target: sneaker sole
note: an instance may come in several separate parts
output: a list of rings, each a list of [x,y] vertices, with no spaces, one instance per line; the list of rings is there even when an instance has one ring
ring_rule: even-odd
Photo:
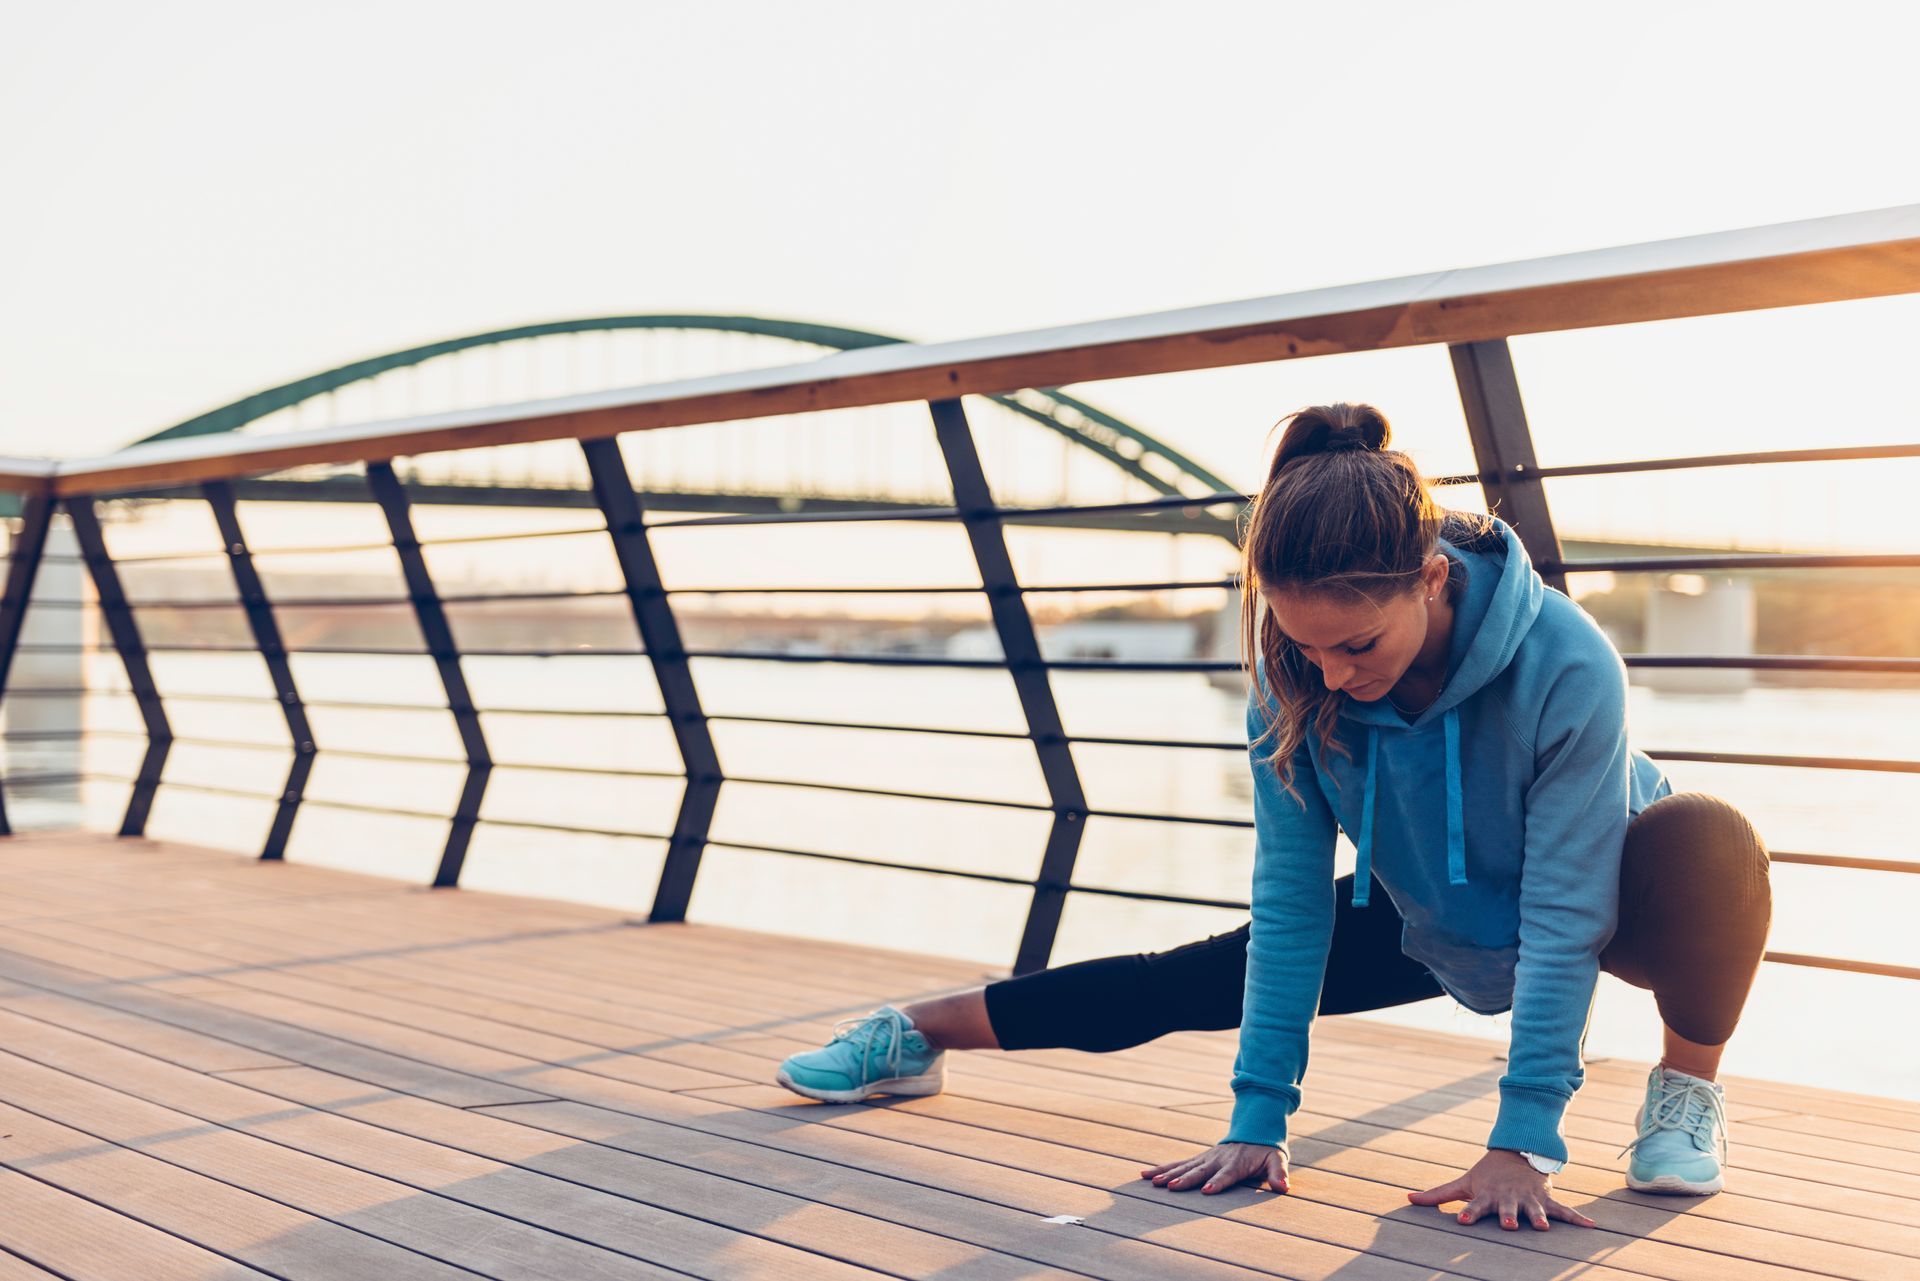
[[[1717,1176],[1709,1182],[1699,1183],[1691,1182],[1672,1175],[1657,1176],[1651,1180],[1638,1179],[1629,1173],[1626,1180],[1629,1189],[1650,1194],[1705,1196],[1719,1192],[1724,1186],[1723,1176]]]
[[[802,1096],[825,1102],[844,1103],[859,1102],[875,1095],[906,1096],[925,1096],[940,1093],[944,1088],[945,1072],[943,1065],[935,1071],[912,1077],[893,1078],[874,1082],[849,1090],[824,1090],[797,1084],[783,1068],[776,1073],[777,1083]]]

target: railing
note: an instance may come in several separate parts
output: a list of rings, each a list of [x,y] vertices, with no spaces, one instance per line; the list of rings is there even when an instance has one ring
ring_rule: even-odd
[[[867,348],[796,366],[393,423],[255,438],[192,438],[143,446],[98,459],[0,464],[0,486],[23,496],[0,609],[0,698],[82,697],[86,686],[8,686],[28,608],[85,608],[93,602],[32,597],[56,510],[67,513],[106,630],[145,728],[10,732],[15,743],[90,736],[144,740],[147,751],[131,775],[85,774],[131,785],[120,833],[139,836],[162,786],[258,798],[277,807],[260,857],[281,859],[303,803],[451,821],[432,884],[457,886],[478,823],[666,841],[650,917],[659,922],[685,918],[725,782],[1005,808],[1049,816],[1036,874],[1028,877],[774,845],[725,841],[730,848],[1025,888],[1032,892],[1014,966],[1022,973],[1047,964],[1069,894],[1240,910],[1245,900],[1098,887],[1074,881],[1086,819],[1101,818],[1246,829],[1251,821],[1090,805],[1072,750],[1075,744],[1240,753],[1244,742],[1068,734],[1056,700],[1052,672],[1236,672],[1236,661],[1076,661],[1045,657],[1027,601],[1043,593],[1238,589],[1232,577],[1129,583],[1022,585],[1003,528],[1059,516],[1127,513],[1175,524],[1183,512],[1242,508],[1246,495],[1221,493],[1073,507],[1007,508],[995,504],[962,398],[1101,379],[1434,343],[1448,346],[1478,470],[1440,483],[1475,486],[1517,531],[1548,582],[1564,591],[1570,573],[1920,567],[1920,555],[1725,555],[1565,560],[1543,483],[1554,478],[1725,466],[1920,457],[1920,444],[1727,454],[1553,468],[1538,465],[1507,336],[1920,291],[1920,206],[1875,213],[958,343]],[[885,654],[798,654],[687,646],[673,602],[677,596],[850,591],[844,587],[665,587],[620,435],[751,417],[924,400],[953,491],[952,508],[745,514],[674,521],[672,528],[902,520],[955,522],[964,530],[981,585],[850,589],[861,593],[983,594],[1002,658]],[[661,711],[546,709],[539,714],[664,721],[683,767],[673,771],[512,762],[510,768],[587,776],[683,780],[672,830],[655,832],[484,818],[480,806],[497,763],[480,718],[531,710],[478,705],[462,660],[497,654],[556,657],[578,654],[646,656],[660,685]],[[394,458],[405,455],[563,439],[579,441],[592,491],[624,585],[614,590],[440,593],[424,555],[430,546],[541,537],[535,532],[421,540]],[[709,714],[690,665],[704,659],[994,670],[1008,672],[1025,726],[1020,732],[792,717]],[[1045,786],[1045,803],[724,773],[711,730],[726,723],[968,737],[1029,743]],[[303,549],[394,551],[407,594],[269,600],[239,517],[235,483],[262,473],[321,464],[361,464],[388,539]],[[163,778],[174,743],[243,750],[271,744],[174,733],[167,704],[266,702],[242,694],[160,694],[148,655],[167,652],[258,653],[263,658],[294,758],[277,795]],[[459,757],[324,749],[344,759],[438,763],[467,771],[452,813],[309,799],[305,793],[320,747],[309,711],[402,709],[450,714],[462,744]],[[214,517],[237,598],[133,603],[121,585],[121,568],[168,557],[113,557],[97,504],[136,495],[178,494],[191,485]],[[624,597],[641,643],[637,648],[525,650],[458,646],[447,605]],[[431,704],[303,697],[289,659],[298,652],[428,656],[436,668],[441,698]],[[282,638],[276,608],[409,606],[424,647],[293,647]],[[1631,654],[1628,666],[1920,674],[1920,657]],[[148,645],[135,609],[233,609],[242,609],[252,644]],[[1669,749],[1650,753],[1666,760],[1917,774],[1920,761]],[[1776,851],[1775,862],[1899,873],[1920,872],[1920,861]],[[1920,967],[1772,952],[1777,962],[1919,979]],[[7,779],[10,784],[68,780],[65,774]]]

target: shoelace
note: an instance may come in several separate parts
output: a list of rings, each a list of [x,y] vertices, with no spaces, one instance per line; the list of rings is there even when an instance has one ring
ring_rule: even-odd
[[[887,1009],[871,1015],[844,1020],[836,1024],[832,1041],[859,1040],[861,1051],[861,1080],[868,1080],[877,1035],[884,1028],[889,1034],[883,1065],[888,1080],[899,1076],[903,1038],[907,1023],[898,1011]]]
[[[1693,1079],[1682,1086],[1662,1086],[1664,1091],[1642,1122],[1639,1135],[1616,1155],[1623,1156],[1637,1149],[1641,1142],[1666,1129],[1680,1130],[1698,1138],[1705,1127],[1709,1135],[1717,1136],[1718,1157],[1724,1165],[1727,1158],[1726,1123],[1723,1096],[1708,1083]]]

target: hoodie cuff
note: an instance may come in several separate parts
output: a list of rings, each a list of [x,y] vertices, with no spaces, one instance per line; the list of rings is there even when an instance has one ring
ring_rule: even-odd
[[[1299,1106],[1299,1094],[1296,1089],[1284,1094],[1259,1088],[1237,1088],[1229,1132],[1222,1142],[1258,1144],[1286,1149],[1288,1118]]]
[[[1559,1131],[1568,1099],[1555,1091],[1503,1084],[1500,1088],[1500,1104],[1495,1124],[1487,1142],[1488,1147],[1531,1152],[1554,1160],[1565,1161],[1569,1159],[1568,1151]]]

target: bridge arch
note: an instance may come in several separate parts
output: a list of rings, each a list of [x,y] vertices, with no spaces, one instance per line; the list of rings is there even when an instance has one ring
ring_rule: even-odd
[[[265,389],[142,438],[138,443],[231,432],[310,399],[383,374],[466,350],[564,334],[629,330],[710,331],[768,337],[839,351],[894,344],[907,340],[876,333],[828,325],[746,316],[683,314],[596,317],[531,324],[453,338],[363,359]],[[1058,434],[1167,497],[1231,491],[1232,487],[1205,467],[1142,430],[1086,402],[1055,389],[1034,389],[986,398]]]

